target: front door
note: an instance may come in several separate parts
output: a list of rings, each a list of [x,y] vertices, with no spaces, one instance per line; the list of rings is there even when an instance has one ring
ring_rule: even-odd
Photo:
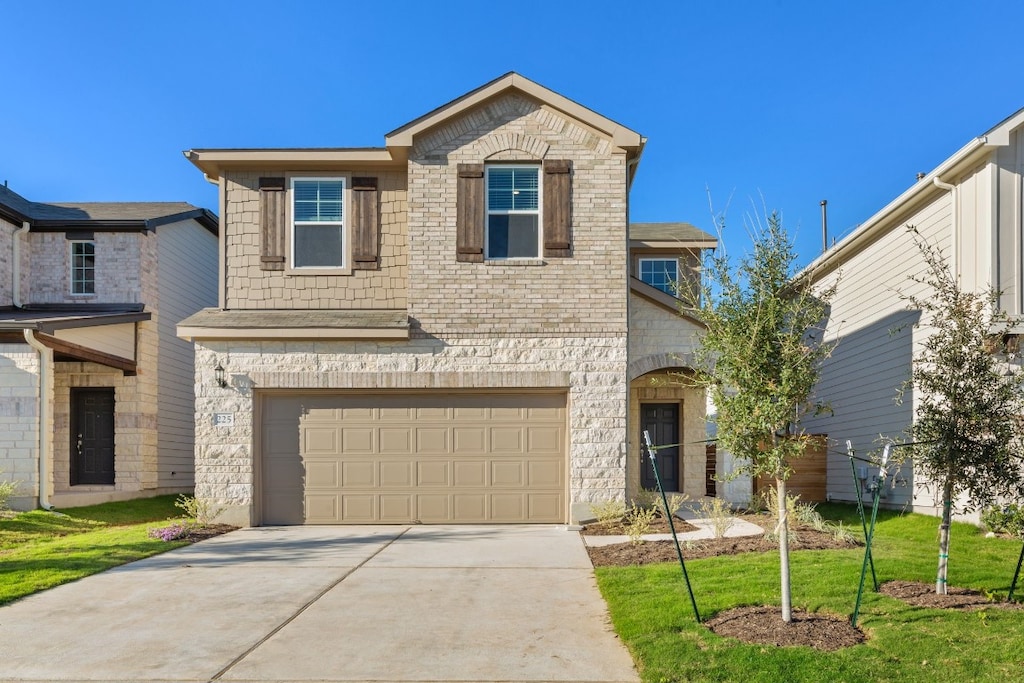
[[[678,403],[646,403],[641,405],[641,444],[643,440],[643,430],[648,432],[654,446],[669,446],[656,450],[655,459],[663,487],[667,491],[679,491],[679,443],[680,427]],[[647,454],[643,452],[643,462],[641,470],[641,486],[645,489],[657,490],[657,483],[651,461]]]
[[[70,458],[71,464],[70,481],[71,485],[113,485],[115,481],[114,460],[114,388],[72,388],[70,396],[71,410]]]

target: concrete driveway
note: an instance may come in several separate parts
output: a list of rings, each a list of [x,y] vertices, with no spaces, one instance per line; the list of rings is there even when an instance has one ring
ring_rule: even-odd
[[[611,631],[580,536],[556,526],[268,527],[241,530],[41,593],[0,609],[0,679],[16,681],[617,681],[638,681],[629,654]]]

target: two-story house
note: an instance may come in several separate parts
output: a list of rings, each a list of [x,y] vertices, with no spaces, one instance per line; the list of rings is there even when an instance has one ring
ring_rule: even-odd
[[[195,149],[185,154],[220,189],[220,303],[181,322],[177,334],[196,343],[196,494],[225,508],[223,518],[240,524],[472,522],[566,522],[590,516],[589,502],[616,499],[651,483],[636,445],[643,426],[665,445],[658,464],[670,487],[704,494],[704,393],[678,380],[689,371],[701,325],[681,312],[673,286],[695,287],[700,250],[715,247],[714,238],[686,224],[628,225],[629,191],[646,141],[640,134],[512,72],[460,97],[387,134],[383,148],[271,149]]]
[[[1000,305],[1011,317],[1024,320],[1024,193],[1024,109],[968,143],[815,260],[803,271],[803,276],[822,285],[840,284],[831,306],[826,338],[838,345],[824,366],[817,395],[831,404],[831,413],[807,421],[808,430],[827,435],[832,443],[827,470],[827,494],[834,500],[855,500],[855,477],[872,477],[877,469],[858,462],[853,472],[844,453],[848,439],[858,455],[877,454],[885,441],[904,442],[917,404],[912,391],[900,405],[894,401],[898,389],[910,376],[913,359],[931,332],[902,296],[928,297],[928,288],[910,278],[925,271],[925,263],[906,226],[914,226],[925,239],[942,250],[948,265],[966,291],[983,291],[990,286],[1001,292]],[[885,503],[934,514],[941,492],[906,463],[899,474],[900,485],[885,492]]]
[[[191,492],[194,485],[193,346],[176,337],[175,326],[180,319],[216,302],[217,217],[187,203],[42,203],[27,200],[6,187],[0,187],[0,477],[21,482],[11,507],[65,507],[172,492]]]

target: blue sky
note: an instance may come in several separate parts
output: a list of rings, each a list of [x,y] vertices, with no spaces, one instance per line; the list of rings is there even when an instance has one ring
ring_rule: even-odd
[[[1024,3],[1015,1],[843,2],[836,1],[606,2],[369,2],[257,1],[69,2],[0,0],[5,34],[5,102],[0,108],[0,180],[33,201],[186,201],[216,210],[216,191],[180,154],[191,147],[382,146],[385,133],[512,69],[649,137],[630,200],[633,221],[687,221],[712,231],[712,209],[726,214],[725,246],[735,255],[749,244],[742,218],[763,205],[781,211],[805,264],[821,251],[819,200],[828,199],[830,233],[844,235],[977,135],[1024,106],[1024,50],[1017,34],[1024,23]]]

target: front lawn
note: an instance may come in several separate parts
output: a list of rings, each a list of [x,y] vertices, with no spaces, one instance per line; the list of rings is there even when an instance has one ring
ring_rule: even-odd
[[[0,605],[34,593],[130,562],[186,545],[187,541],[167,542],[147,537],[148,529],[169,518],[181,516],[181,511],[174,506],[175,495],[67,509],[55,513],[38,510],[22,513],[0,520]]]
[[[972,611],[917,608],[872,592],[870,574],[858,624],[868,637],[867,643],[834,652],[821,652],[808,647],[750,645],[715,635],[695,621],[678,563],[628,567],[599,567],[595,571],[618,634],[630,649],[645,682],[693,681],[917,681],[932,683],[936,680],[1006,681],[1019,679],[1024,668],[1024,611],[988,607]],[[751,553],[686,562],[703,620],[732,607],[761,604],[778,605],[778,553]],[[861,549],[794,552],[791,557],[794,608],[848,617],[853,612],[863,553]],[[937,563],[936,518],[882,511],[875,536],[874,555],[879,581],[902,580],[933,582]],[[1021,547],[1017,540],[984,538],[983,532],[970,525],[955,523],[951,543],[950,584],[1006,596]],[[823,516],[860,529],[856,511],[852,506],[823,505],[818,508]]]

